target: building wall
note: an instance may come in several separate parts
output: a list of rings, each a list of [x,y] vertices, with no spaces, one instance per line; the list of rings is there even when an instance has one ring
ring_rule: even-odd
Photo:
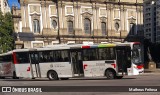
[[[156,36],[155,39],[156,37],[156,42],[159,43],[160,43],[160,0],[157,0],[156,7],[156,28],[157,26],[156,31]]]
[[[20,36],[17,37],[16,43],[22,42],[23,43],[21,45],[25,48],[29,48],[33,46],[35,47],[43,45],[54,44],[58,43],[60,38],[60,43],[67,43],[68,41],[78,43],[83,43],[84,41],[88,41],[96,43],[107,42],[123,41],[127,39],[129,37],[133,37],[142,36],[143,34],[143,0],[116,0],[111,2],[104,0],[82,0],[84,1],[79,0],[79,1],[75,0],[75,2],[71,2],[70,0],[61,0],[57,3],[50,0],[43,1],[39,0],[18,0],[20,1],[21,9],[21,23],[22,27],[20,27],[19,31],[16,31],[16,34]],[[87,17],[91,22],[91,33],[85,33],[84,25],[84,21]],[[39,33],[34,33],[34,28],[33,24],[35,19],[39,21],[40,31]],[[72,21],[73,23],[73,31],[72,33],[68,32],[68,21]],[[107,23],[106,24],[106,34],[102,33],[101,23],[103,22]],[[56,21],[57,25],[56,27],[52,27],[52,20]],[[134,24],[135,27],[131,29],[130,24],[130,23]],[[131,33],[131,30],[134,31],[134,34]],[[35,45],[37,42],[37,46]]]
[[[155,43],[156,41],[156,0],[145,0],[144,3],[144,27],[145,25],[144,30],[144,36],[152,42]]]

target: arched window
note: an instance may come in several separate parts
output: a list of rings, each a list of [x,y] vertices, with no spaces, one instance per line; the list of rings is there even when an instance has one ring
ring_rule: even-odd
[[[116,31],[118,31],[120,26],[118,22],[117,23],[116,21],[115,26]]]
[[[72,34],[73,32],[73,21],[69,21],[67,22],[68,26],[68,30],[69,34]]]
[[[33,25],[34,33],[40,33],[40,27],[39,20],[35,19],[33,21]]]
[[[130,23],[129,28],[130,29],[129,32],[130,30],[129,34],[131,35],[135,35],[136,34],[135,31],[135,23]]]
[[[86,34],[91,34],[91,20],[87,18],[85,18],[84,21],[84,30]]]
[[[55,30],[57,27],[57,21],[56,20],[52,20],[52,26]]]
[[[101,25],[102,35],[106,35],[106,22],[101,22]]]

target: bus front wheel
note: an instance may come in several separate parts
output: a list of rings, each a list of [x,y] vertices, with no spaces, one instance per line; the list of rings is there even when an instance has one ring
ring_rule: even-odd
[[[47,78],[48,76],[49,80],[58,80],[59,78],[58,79],[58,74],[54,71],[50,71],[47,73]]]
[[[107,79],[115,79],[116,74],[115,73],[113,70],[106,70],[105,73],[105,77],[106,75]]]

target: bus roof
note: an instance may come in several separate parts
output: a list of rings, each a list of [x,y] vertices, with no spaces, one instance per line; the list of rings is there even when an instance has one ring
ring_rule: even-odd
[[[110,44],[106,43],[108,44],[94,44],[92,45],[88,44],[90,45],[79,44],[65,45],[67,44],[59,45],[51,45],[44,48],[38,48],[38,50],[50,50],[48,49],[53,50],[66,49],[79,49],[83,48],[81,49],[93,48],[97,48],[110,47],[114,47],[117,45],[115,44]]]
[[[82,44],[65,44],[53,45],[49,45],[45,47],[40,48],[36,48],[22,49],[17,49],[10,51],[6,53],[0,54],[0,56],[4,55],[11,54],[14,52],[23,52],[32,51],[36,51],[51,50],[56,50],[71,49],[82,49],[97,48],[102,48],[109,47],[124,46],[130,46],[132,44],[140,44],[140,42],[127,42],[123,43],[106,43],[102,44],[104,43],[100,44],[90,44],[86,45]]]

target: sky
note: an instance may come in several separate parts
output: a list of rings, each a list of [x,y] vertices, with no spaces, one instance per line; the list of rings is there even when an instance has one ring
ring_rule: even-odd
[[[18,2],[18,0],[8,0],[9,6],[11,7],[13,5],[17,5],[19,8],[20,6]]]

